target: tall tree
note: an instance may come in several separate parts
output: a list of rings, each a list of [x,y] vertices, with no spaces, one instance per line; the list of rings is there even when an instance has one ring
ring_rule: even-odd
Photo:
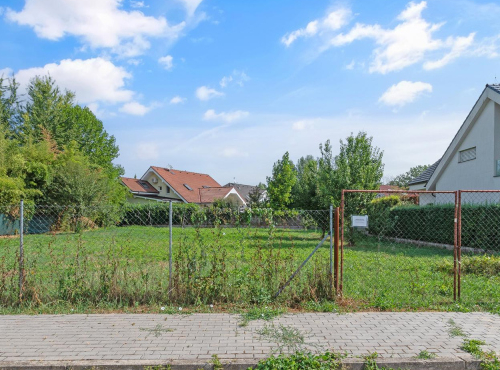
[[[272,176],[267,178],[267,191],[270,204],[273,209],[285,209],[291,202],[291,195],[292,189],[297,180],[293,162],[290,160],[288,151],[283,155],[282,159],[277,161],[273,166]]]
[[[296,165],[297,181],[292,190],[292,202],[291,206],[294,208],[303,209],[310,209],[308,210],[318,209],[318,182],[319,170],[318,161],[311,154],[305,157],[302,157],[298,160]]]
[[[421,175],[429,166],[430,165],[417,165],[419,166],[412,167],[406,172],[397,176],[389,182],[389,185],[397,186],[401,188],[406,189],[409,187],[409,182],[413,179]]]

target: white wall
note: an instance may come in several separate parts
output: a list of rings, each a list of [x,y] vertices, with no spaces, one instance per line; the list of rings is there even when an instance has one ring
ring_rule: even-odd
[[[449,162],[437,180],[434,190],[495,190],[500,189],[500,177],[495,177],[495,136],[500,136],[500,109],[495,102],[489,100],[486,105],[460,143],[451,157]],[[459,151],[470,148],[476,146],[476,159],[467,162],[459,163]],[[497,142],[496,152],[500,155],[500,143]]]

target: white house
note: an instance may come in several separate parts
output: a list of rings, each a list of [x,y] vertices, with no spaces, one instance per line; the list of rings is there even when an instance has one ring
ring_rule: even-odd
[[[410,182],[410,190],[432,190],[436,191],[453,190],[500,190],[500,84],[487,85],[442,157],[422,174]],[[453,202],[450,196],[434,196],[431,200],[428,195],[421,197],[421,203],[436,203]],[[463,194],[471,201],[484,203],[486,195],[480,197],[476,194],[472,195]],[[500,201],[500,193],[498,194],[489,194],[488,201]]]

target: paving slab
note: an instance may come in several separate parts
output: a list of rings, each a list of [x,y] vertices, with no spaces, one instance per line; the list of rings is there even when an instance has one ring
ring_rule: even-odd
[[[327,313],[286,314],[270,322],[259,320],[250,322],[247,327],[240,327],[239,315],[221,314],[197,314],[187,315],[141,314],[42,315],[34,316],[22,315],[0,316],[0,369],[35,368],[54,368],[58,366],[70,366],[75,369],[98,365],[109,367],[122,365],[130,369],[152,363],[170,363],[181,369],[204,367],[212,355],[216,355],[224,362],[231,362],[234,368],[245,368],[278,351],[278,344],[263,339],[258,332],[265,325],[283,326],[297,329],[304,337],[307,350],[331,350],[348,353],[351,369],[362,365],[361,357],[373,352],[378,352],[378,363],[404,363],[407,369],[446,369],[451,368],[472,369],[479,365],[470,355],[459,349],[464,338],[449,336],[450,320],[454,321],[471,338],[485,340],[487,344],[483,349],[500,353],[500,316],[486,313],[402,312],[376,313],[375,312],[345,314]],[[418,361],[414,358],[422,349],[436,354],[437,359],[432,361]]]

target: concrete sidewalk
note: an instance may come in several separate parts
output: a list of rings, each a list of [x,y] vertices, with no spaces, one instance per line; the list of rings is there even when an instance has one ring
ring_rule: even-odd
[[[112,364],[144,365],[158,363],[188,364],[197,365],[205,363],[215,354],[223,361],[238,363],[246,366],[270,355],[278,346],[259,336],[258,330],[271,322],[254,321],[245,327],[239,327],[239,315],[221,314],[167,315],[159,314],[121,314],[87,315],[76,315],[0,316],[0,368],[16,368],[22,365],[31,366],[81,364],[86,366]],[[399,364],[412,360],[421,351],[425,350],[436,354],[438,361],[461,363],[472,358],[459,348],[464,338],[450,336],[450,320],[454,321],[470,338],[481,339],[488,344],[482,349],[500,352],[500,316],[484,313],[455,313],[423,312],[419,313],[354,313],[350,314],[318,313],[290,314],[271,321],[275,328],[281,325],[298,329],[304,336],[307,349],[333,350],[347,353],[354,358],[376,351],[382,360]]]

